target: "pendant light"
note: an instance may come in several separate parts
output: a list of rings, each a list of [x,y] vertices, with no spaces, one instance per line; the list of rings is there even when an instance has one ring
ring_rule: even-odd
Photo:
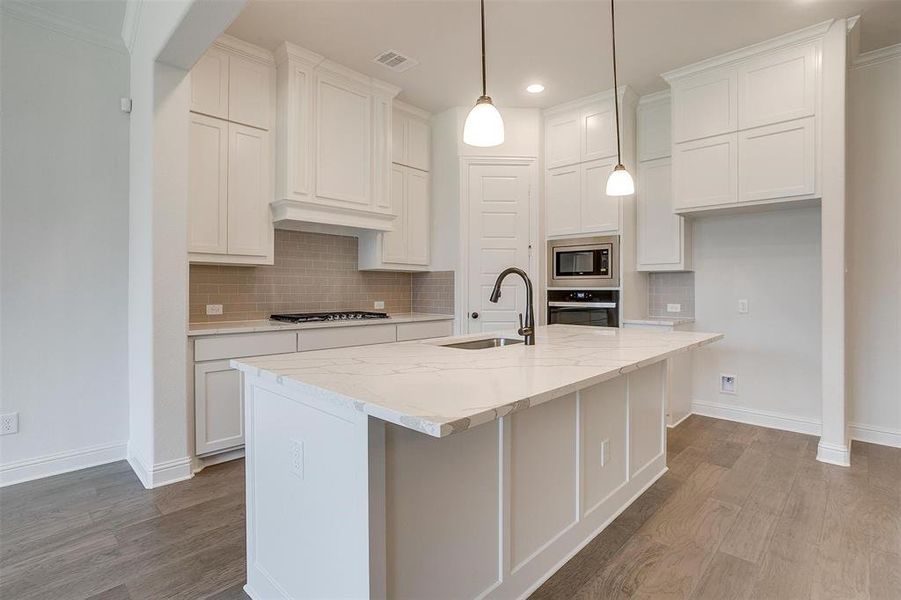
[[[490,147],[499,145],[504,142],[504,124],[499,112],[488,95],[486,89],[485,30],[484,0],[480,0],[481,5],[482,93],[466,118],[463,131],[463,140],[465,144],[480,147]]]
[[[614,89],[616,131],[617,143],[617,164],[614,169],[609,175],[606,186],[606,194],[609,196],[625,196],[634,194],[634,183],[631,176],[622,163],[621,154],[620,127],[620,120],[618,98],[618,92],[616,60],[615,25],[614,4],[614,0],[610,1],[611,14],[612,51],[613,67]]]

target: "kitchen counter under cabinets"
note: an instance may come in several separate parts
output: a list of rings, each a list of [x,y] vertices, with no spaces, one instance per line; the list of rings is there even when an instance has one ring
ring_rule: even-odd
[[[193,376],[195,427],[195,455],[204,458],[242,449],[244,442],[243,394],[240,373],[229,365],[231,359],[423,339],[448,336],[453,333],[453,315],[412,313],[394,315],[387,319],[343,322],[277,323],[266,320],[192,324],[188,332],[189,376]]]

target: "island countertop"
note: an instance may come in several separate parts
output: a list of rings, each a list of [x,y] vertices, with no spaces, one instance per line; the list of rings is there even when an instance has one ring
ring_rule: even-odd
[[[444,437],[595,384],[724,338],[722,334],[679,331],[668,332],[562,325],[538,326],[535,346],[521,344],[478,350],[467,350],[443,346],[452,342],[501,336],[518,337],[514,332],[496,332],[420,341],[404,342],[237,359],[230,361],[233,367],[326,402],[343,404],[377,418],[436,437]]]

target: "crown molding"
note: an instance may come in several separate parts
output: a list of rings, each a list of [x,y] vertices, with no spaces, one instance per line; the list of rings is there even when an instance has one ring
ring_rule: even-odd
[[[613,98],[613,88],[600,92],[579,98],[547,108],[542,111],[545,116],[551,116],[559,113],[581,108],[594,103],[609,100]],[[619,98],[622,103],[633,103],[637,102],[637,94],[627,85],[623,85],[619,87]]]
[[[321,55],[296,45],[289,42],[283,42],[274,52],[276,60],[279,65],[290,59],[300,61],[307,64],[309,66],[314,67],[326,59]]]
[[[396,99],[393,102],[393,107],[411,115],[412,115],[424,120],[431,120],[431,114],[423,109]]]
[[[887,47],[859,54],[852,62],[851,68],[856,69],[874,66],[901,57],[901,42]]]
[[[850,33],[856,26],[860,20],[861,16],[859,15],[854,15],[846,19],[846,31]]]
[[[120,35],[113,35],[86,25],[43,8],[35,3],[21,0],[4,0],[0,4],[3,14],[27,23],[33,25],[62,34],[74,39],[121,53],[128,53]]]
[[[263,48],[227,34],[221,34],[215,41],[213,45],[214,46],[253,61],[270,66],[275,65],[275,59],[272,52]]]
[[[741,48],[660,74],[662,78],[669,83],[679,79],[705,70],[738,62],[761,53],[770,51],[821,39],[833,24],[836,19],[832,19],[777,37]]]
[[[143,4],[143,0],[126,0],[125,5],[125,13],[123,21],[121,36],[126,48],[129,53],[133,51],[137,36]]]
[[[639,98],[638,103],[639,106],[669,101],[671,92],[668,88],[664,90],[644,95]]]

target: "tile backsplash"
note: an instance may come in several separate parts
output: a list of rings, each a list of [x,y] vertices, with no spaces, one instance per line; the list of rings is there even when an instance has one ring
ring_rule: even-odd
[[[239,267],[195,264],[190,266],[189,295],[189,321],[194,322],[227,321],[263,319],[274,313],[354,309],[372,310],[374,301],[385,301],[385,311],[390,313],[425,312],[453,313],[453,272],[416,273],[357,271],[358,240],[354,237],[281,230],[275,230],[275,264],[271,266]],[[205,315],[206,304],[223,304],[223,315]]]
[[[695,317],[694,272],[657,272],[649,274],[649,286],[648,290],[649,296],[649,316],[678,317],[689,317]],[[682,309],[678,312],[667,312],[667,304],[680,304]]]

